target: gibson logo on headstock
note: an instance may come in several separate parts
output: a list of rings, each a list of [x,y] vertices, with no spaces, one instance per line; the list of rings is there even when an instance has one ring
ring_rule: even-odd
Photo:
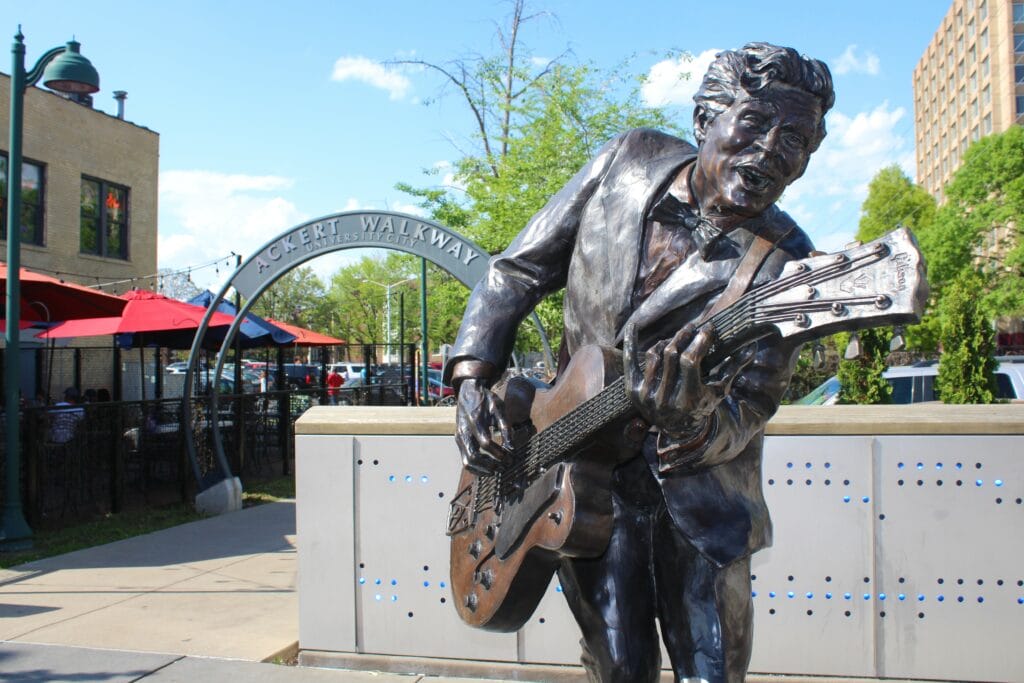
[[[909,255],[904,252],[895,252],[890,259],[895,269],[896,278],[895,291],[904,291],[907,287],[907,272],[911,267],[911,260]]]
[[[849,278],[842,280],[839,284],[839,289],[848,294],[853,294],[856,289],[865,290],[872,286],[872,280],[867,273],[861,272],[855,277]]]

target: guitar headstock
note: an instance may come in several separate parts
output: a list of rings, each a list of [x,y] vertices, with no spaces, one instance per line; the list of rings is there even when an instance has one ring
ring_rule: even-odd
[[[772,325],[781,336],[803,341],[842,331],[852,331],[864,328],[920,322],[929,294],[924,262],[914,236],[905,228],[899,228],[871,242],[836,253],[810,257],[786,264],[778,279],[751,290],[744,298],[752,296],[752,326]]]

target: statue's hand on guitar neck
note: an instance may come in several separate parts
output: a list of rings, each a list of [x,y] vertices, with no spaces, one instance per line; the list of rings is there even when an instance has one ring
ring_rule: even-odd
[[[471,378],[464,381],[459,385],[456,424],[456,439],[465,467],[475,474],[484,475],[494,472],[511,456],[505,445],[511,443],[511,430],[505,415],[504,405],[501,399],[487,387],[486,380]],[[501,436],[500,441],[495,438],[495,433]]]
[[[624,369],[626,386],[631,399],[644,419],[674,437],[698,437],[707,432],[708,419],[729,392],[736,377],[754,359],[755,345],[751,344],[729,357],[718,366],[711,377],[702,378],[701,364],[717,339],[713,325],[705,325],[698,331],[693,324],[686,324],[673,338],[659,341],[645,353],[639,350],[637,325],[629,325],[624,334]]]

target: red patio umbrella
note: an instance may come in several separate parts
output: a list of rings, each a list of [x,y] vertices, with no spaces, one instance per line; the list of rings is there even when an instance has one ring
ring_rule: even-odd
[[[161,333],[197,329],[206,313],[205,308],[183,302],[146,290],[134,290],[123,295],[119,299],[126,304],[119,316],[66,321],[37,336],[44,339],[97,336],[127,333]],[[210,322],[210,327],[229,326],[235,319],[231,316],[215,311]]]
[[[20,267],[19,275],[22,304],[21,318],[29,320],[52,321],[70,320],[84,318],[120,315],[126,304],[125,300],[90,288],[66,282]],[[7,263],[0,263],[0,298],[6,297],[8,270]]]
[[[332,337],[304,328],[292,325],[270,318],[265,318],[267,321],[293,335],[297,338],[291,344],[302,346],[329,346],[345,344],[344,340]]]

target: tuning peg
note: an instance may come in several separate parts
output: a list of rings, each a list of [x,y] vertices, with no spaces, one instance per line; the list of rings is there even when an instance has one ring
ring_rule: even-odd
[[[904,336],[905,332],[905,328],[901,325],[899,326],[895,326],[893,330],[893,336],[890,342],[890,351],[892,352],[905,350],[906,345],[906,341]]]
[[[812,368],[816,371],[824,370],[825,366],[825,346],[819,341],[814,344],[812,351]]]
[[[861,354],[861,348],[859,336],[856,332],[852,333],[844,354],[844,358],[847,360],[853,360],[859,358]]]

